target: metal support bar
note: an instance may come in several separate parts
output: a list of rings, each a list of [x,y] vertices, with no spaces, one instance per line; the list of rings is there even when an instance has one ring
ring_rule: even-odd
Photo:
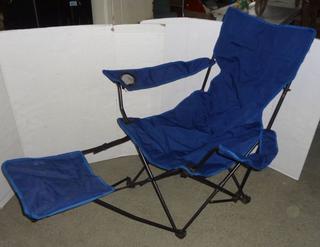
[[[116,189],[118,190],[126,188],[131,187],[134,187],[130,185],[134,184],[139,177],[145,169],[143,166],[142,168],[137,174],[134,178],[135,179],[131,179],[131,177],[127,177],[113,184],[112,183],[112,187],[115,187],[120,184],[126,182],[126,183],[128,185],[121,188]]]
[[[120,184],[126,182],[127,183],[131,181],[131,178],[129,177],[127,177],[111,185],[113,187],[115,187]]]
[[[237,200],[238,199],[234,199],[230,198],[232,199],[227,199],[217,200],[213,200],[208,203],[212,204],[220,203],[231,202],[236,202]]]
[[[232,178],[234,182],[238,189],[240,188],[240,184],[236,176],[233,174]]]
[[[176,230],[170,227],[154,222],[140,217],[132,214],[128,212],[114,206],[106,202],[99,199],[96,199],[94,202],[117,213],[129,218],[136,221],[143,223],[159,228],[172,232],[176,232]]]
[[[139,154],[139,156],[144,166],[151,181],[152,185],[165,212],[170,223],[172,227],[176,232],[177,228],[169,210],[167,206],[160,190],[158,186],[156,180],[155,182],[154,177],[149,165],[145,159],[139,148],[137,146],[137,150]]]
[[[210,66],[209,66],[206,72],[206,74],[202,85],[201,90],[204,91],[209,77],[212,67],[214,64]],[[214,56],[213,54],[211,59],[214,60]]]
[[[113,147],[124,143],[130,140],[131,139],[127,136],[124,137],[113,141],[112,141],[108,143],[105,143],[99,146],[85,150],[82,151],[83,154],[86,155],[91,153],[96,154],[103,151]]]
[[[239,190],[242,192],[243,189],[252,170],[250,167],[248,167],[246,172],[244,176],[240,185]]]
[[[144,170],[145,172],[145,168],[143,166],[140,171],[138,173],[132,180],[131,182],[134,183],[136,182],[139,177],[140,177],[143,172]]]
[[[216,147],[212,149],[202,158],[198,164],[192,164],[188,165],[188,168],[192,170],[192,171],[196,171],[202,168],[206,163],[210,157],[218,152],[220,150]]]
[[[238,189],[240,188],[240,184],[235,174],[234,175],[233,173],[232,178],[235,184]],[[228,168],[229,172],[231,171],[231,168]]]
[[[215,189],[206,200],[194,214],[190,219],[185,225],[182,229],[183,231],[187,231],[186,230],[194,221],[205,208],[219,191],[219,189]],[[236,171],[240,166],[240,164],[237,164],[228,174],[218,185],[218,186],[223,187]]]
[[[278,102],[274,111],[270,119],[266,129],[271,129],[276,117],[277,117],[277,113],[278,114],[283,102],[285,98],[287,93],[290,91],[290,87],[291,83],[289,84],[287,84],[283,90],[283,91]]]
[[[137,179],[145,169],[145,167],[143,167],[139,172],[135,178],[131,180],[131,178],[129,177],[123,179],[116,183],[115,182],[115,186],[120,184],[124,182],[127,182],[127,185],[116,189],[116,191],[122,190],[128,188],[133,188],[137,185],[142,186],[153,181],[149,178],[147,178],[145,179],[140,181],[136,181]],[[176,170],[172,171],[166,171],[157,176],[154,177],[154,181],[156,181],[172,176],[176,175],[180,173],[180,171]],[[112,186],[114,186],[113,184]]]
[[[119,106],[120,111],[125,123],[130,123],[130,122],[126,114],[123,104],[122,89],[120,85],[117,85],[118,96]]]
[[[204,91],[209,77],[212,67],[212,64],[209,68],[208,66],[208,69],[207,69],[205,77],[202,85],[201,90]]]
[[[172,170],[170,171],[165,171],[165,172],[160,174],[160,175],[154,177],[154,181],[156,181],[172,176],[174,176],[180,173],[180,171],[178,170]],[[146,184],[147,183],[151,182],[151,179],[149,178],[146,179],[141,181],[136,182],[135,185],[139,185],[142,186]]]
[[[195,177],[189,177],[192,179],[206,185],[215,189],[217,189],[226,194],[232,197],[236,197],[237,195],[226,189],[208,180],[204,178],[193,176]]]

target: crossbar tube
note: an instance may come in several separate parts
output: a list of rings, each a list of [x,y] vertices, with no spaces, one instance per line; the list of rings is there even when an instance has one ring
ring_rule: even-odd
[[[134,215],[126,211],[112,205],[102,200],[98,199],[97,199],[93,201],[97,204],[113,211],[124,216],[136,221],[143,223],[159,228],[172,232],[176,233],[178,230],[156,222]]]
[[[83,154],[86,155],[91,153],[96,154],[100,152],[104,151],[115,146],[117,146],[126,142],[130,140],[131,139],[127,136],[125,136],[125,137],[117,139],[108,143],[105,143],[96,147],[88,149],[82,151]]]
[[[206,185],[215,189],[217,189],[226,194],[232,197],[236,197],[237,195],[226,189],[208,180],[204,178],[193,176],[190,177],[190,178],[201,183]]]
[[[182,229],[184,231],[188,230],[187,229],[194,221],[199,215],[206,207],[214,197],[219,191],[219,189],[215,189],[205,201],[185,225]],[[218,185],[218,186],[223,187],[228,181],[231,177],[236,171],[240,166],[240,163],[238,163]]]

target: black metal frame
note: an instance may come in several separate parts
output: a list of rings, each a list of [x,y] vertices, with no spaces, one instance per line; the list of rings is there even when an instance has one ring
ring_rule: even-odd
[[[94,202],[101,206],[109,209],[117,213],[136,221],[146,224],[168,231],[173,232],[180,240],[186,236],[186,231],[194,221],[209,204],[241,201],[242,203],[246,204],[250,202],[251,198],[243,192],[244,187],[252,170],[252,168],[238,162],[235,162],[228,171],[225,177],[218,183],[213,182],[204,177],[191,175],[180,169],[165,171],[155,177],[148,162],[138,147],[136,146],[138,154],[141,160],[143,166],[138,172],[134,178],[127,177],[113,184],[116,192],[124,189],[133,188],[138,185],[142,186],[148,183],[151,183],[166,215],[171,226],[164,225],[132,214],[126,211],[112,205],[100,199],[96,199]],[[156,181],[180,174],[181,177],[193,179],[193,180],[210,187],[214,190],[212,192],[184,225],[180,228],[177,227],[158,185]],[[84,155],[91,153],[95,154],[126,142],[131,139],[127,136],[124,137],[109,143],[105,143],[96,147],[82,151]],[[284,89],[268,124],[266,129],[271,129],[277,115],[288,91],[290,91],[290,83],[284,87]],[[130,120],[127,116],[123,104],[122,89],[120,85],[118,85],[119,108],[124,120],[126,124],[130,124]],[[208,159],[218,151],[218,148],[214,148],[208,152],[198,164],[189,166],[189,168],[194,170],[198,169],[204,165]],[[234,192],[230,191],[224,187],[231,178],[238,189]],[[247,170],[241,180],[239,181],[235,174],[241,165]],[[226,199],[214,200],[214,198],[220,191],[230,197]],[[202,90],[204,90],[212,67],[211,65],[207,71],[202,86]],[[248,150],[247,155],[248,155],[260,147],[258,142]],[[143,172],[147,172],[148,178],[137,181]]]

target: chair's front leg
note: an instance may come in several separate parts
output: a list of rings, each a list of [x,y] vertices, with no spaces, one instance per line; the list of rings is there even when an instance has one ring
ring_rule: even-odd
[[[138,147],[136,147],[140,158],[142,162],[151,181],[151,183],[154,189],[163,208],[172,227],[177,237],[182,238],[185,236],[185,231],[182,231],[178,229],[177,228],[170,212],[168,208],[160,190],[152,172],[148,163]]]

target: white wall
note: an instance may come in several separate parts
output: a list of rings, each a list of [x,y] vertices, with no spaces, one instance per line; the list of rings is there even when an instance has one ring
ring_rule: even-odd
[[[17,130],[15,121],[10,103],[9,97],[8,97],[4,82],[4,79],[1,72],[1,66],[0,68],[0,168],[3,161],[11,158],[24,156],[23,155],[22,149]],[[0,171],[0,209],[8,201],[13,194],[6,180]]]
[[[113,24],[113,16],[114,18],[114,24],[135,24],[140,22],[140,21],[153,18],[153,9],[152,11],[153,4],[153,0],[92,0],[92,6],[93,18],[94,24]]]
[[[181,18],[173,19],[152,20],[139,25],[118,25],[112,33],[110,26],[79,26],[10,31],[0,32],[0,63],[20,138],[23,151],[16,146],[16,152],[2,148],[4,154],[1,159],[13,158],[23,153],[27,156],[43,156],[88,148],[124,135],[114,120],[119,116],[115,86],[104,77],[101,72],[103,68],[124,68],[150,66],[173,60],[186,60],[198,57],[211,55],[213,45],[219,33],[220,23],[206,20]],[[293,91],[288,97],[275,126],[278,132],[280,152],[272,167],[296,179],[298,178],[311,143],[320,114],[318,105],[320,100],[319,68],[320,42],[316,40],[293,85]],[[200,87],[204,76],[203,72],[188,79],[146,91],[124,93],[125,103],[130,116],[146,116],[159,113],[174,106],[191,92]],[[89,161],[96,161],[135,153],[130,143],[97,155],[89,157]],[[18,142],[17,132],[11,122],[6,123],[6,128],[17,134],[4,135],[2,142],[12,145]],[[211,77],[218,73],[218,68],[214,67]],[[0,189],[1,193],[6,189],[1,185]],[[270,111],[266,110],[266,115],[270,115]]]
[[[109,68],[154,65],[163,62],[163,26],[143,26],[138,25],[128,26],[118,26],[114,33],[104,26],[85,26],[50,28],[4,32],[0,33],[0,60],[6,80],[7,88],[15,114],[23,148],[26,156],[38,156],[88,148],[124,135],[117,126],[115,119],[120,115],[117,108],[116,87],[103,76],[102,69]],[[142,97],[140,92],[129,95],[128,102],[135,97],[136,106],[130,107],[133,114],[144,115],[151,114],[159,94],[151,93]],[[130,153],[128,149],[122,154],[121,149],[115,149],[113,152],[95,156],[95,161]],[[144,102],[154,102],[149,104]]]

